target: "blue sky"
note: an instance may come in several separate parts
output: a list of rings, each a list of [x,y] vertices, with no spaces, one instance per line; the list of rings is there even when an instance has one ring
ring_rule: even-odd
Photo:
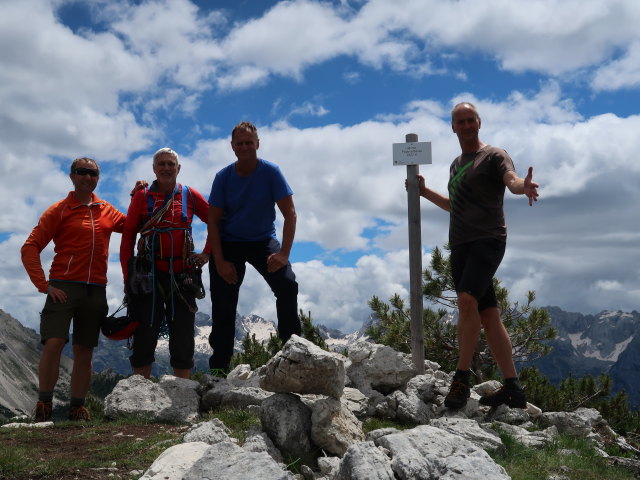
[[[261,156],[280,165],[293,189],[299,219],[292,259],[300,285],[300,307],[328,326],[348,332],[357,329],[369,313],[367,302],[373,294],[386,299],[396,292],[408,298],[408,269],[405,168],[392,166],[391,147],[411,132],[432,143],[433,164],[420,167],[430,186],[445,193],[449,165],[460,149],[450,128],[449,111],[457,101],[474,101],[482,116],[481,140],[508,149],[521,176],[530,164],[542,191],[539,203],[530,209],[524,198],[507,195],[505,204],[509,234],[507,253],[498,274],[517,300],[523,301],[528,290],[537,291],[537,305],[556,305],[569,311],[638,310],[640,294],[640,164],[635,157],[639,150],[640,6],[635,0],[497,0],[222,1],[155,0],[131,1],[24,0],[20,2],[0,1],[0,144],[3,148],[0,229],[1,266],[0,307],[34,329],[44,300],[27,278],[17,252],[43,211],[69,191],[68,166],[73,158],[86,155],[99,160],[103,173],[96,193],[126,212],[129,191],[136,178],[152,179],[151,154],[160,147],[171,146],[181,155],[182,169],[179,180],[208,195],[214,173],[235,159],[229,145],[230,130],[238,121],[251,120],[259,126]],[[241,293],[239,312],[275,319],[274,299],[261,279],[249,272]],[[446,243],[448,215],[422,200],[423,266],[428,265],[431,248]],[[112,309],[121,301],[122,281],[118,259],[119,235],[112,236],[108,292]],[[53,251],[50,245],[41,255],[46,271]],[[199,303],[202,312],[211,312],[208,297]],[[205,229],[198,223],[195,234],[202,244]]]

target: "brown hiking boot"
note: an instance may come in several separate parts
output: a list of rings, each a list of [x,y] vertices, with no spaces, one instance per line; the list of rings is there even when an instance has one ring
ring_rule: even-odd
[[[479,403],[486,406],[495,407],[504,404],[511,408],[516,408],[525,409],[527,406],[526,396],[523,388],[504,385],[497,390],[490,394],[481,397]]]
[[[82,406],[74,406],[70,408],[69,415],[69,419],[73,421],[88,421],[92,420],[90,412],[86,407]]]
[[[454,380],[451,384],[449,392],[445,399],[444,403],[447,408],[452,409],[459,409],[465,406],[470,395],[470,390],[469,386],[465,383],[461,381]]]
[[[33,421],[37,423],[50,421],[52,414],[53,407],[51,402],[38,401],[32,412]]]

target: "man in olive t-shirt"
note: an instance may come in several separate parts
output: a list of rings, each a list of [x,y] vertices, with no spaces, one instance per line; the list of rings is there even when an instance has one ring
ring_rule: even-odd
[[[512,345],[507,331],[501,321],[492,279],[503,257],[506,244],[506,228],[503,209],[503,199],[506,187],[514,194],[526,194],[530,206],[538,197],[538,184],[532,181],[532,166],[524,179],[517,176],[511,159],[505,150],[482,143],[479,138],[481,120],[474,104],[464,102],[455,106],[451,113],[453,131],[458,137],[462,152],[451,165],[447,197],[427,188],[423,177],[418,175],[420,195],[450,213],[449,241],[451,249],[451,269],[456,290],[459,314],[457,328],[459,347],[458,366],[444,403],[448,408],[459,409],[465,405],[470,395],[469,379],[472,359],[480,334],[480,329],[484,328],[488,345],[505,380],[504,385],[497,391],[481,398],[480,404],[496,406],[504,403],[510,407],[526,408],[526,398],[518,378],[512,356]]]

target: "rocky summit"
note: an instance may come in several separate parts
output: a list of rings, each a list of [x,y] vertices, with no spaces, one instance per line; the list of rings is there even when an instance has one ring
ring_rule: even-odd
[[[443,406],[452,375],[442,371],[437,363],[425,361],[425,374],[416,375],[409,355],[398,353],[389,347],[368,342],[358,342],[350,346],[349,357],[322,350],[303,338],[294,335],[267,364],[253,371],[248,365],[239,365],[225,378],[205,376],[201,382],[164,375],[157,384],[138,375],[121,380],[105,400],[105,414],[112,419],[142,415],[154,420],[192,424],[181,443],[166,449],[140,478],[147,480],[209,479],[242,480],[249,478],[270,479],[345,480],[509,479],[508,474],[486,452],[503,446],[499,433],[505,431],[525,446],[539,446],[553,441],[560,432],[588,438],[604,457],[604,444],[615,443],[619,449],[640,453],[612,430],[596,410],[583,408],[572,412],[544,412],[529,403],[526,409],[511,409],[503,405],[494,409],[479,405],[479,397],[500,385],[492,381],[475,386],[466,407],[455,412]],[[241,445],[231,437],[228,429],[219,419],[203,420],[203,413],[226,405],[251,410],[260,418],[260,427],[251,429]],[[371,416],[415,423],[416,427],[405,430],[386,428],[363,433],[362,422]],[[301,467],[301,476],[287,471],[283,458],[312,458],[319,451],[319,456]]]

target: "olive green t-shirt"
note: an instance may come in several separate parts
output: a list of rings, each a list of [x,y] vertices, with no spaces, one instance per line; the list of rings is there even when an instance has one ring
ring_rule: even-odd
[[[485,238],[493,238],[506,241],[506,228],[503,207],[503,202],[505,187],[503,176],[509,171],[515,171],[513,163],[506,150],[486,145],[476,152],[461,155],[454,160],[450,168],[450,177],[448,188],[451,207],[450,218],[449,243],[453,246]]]

